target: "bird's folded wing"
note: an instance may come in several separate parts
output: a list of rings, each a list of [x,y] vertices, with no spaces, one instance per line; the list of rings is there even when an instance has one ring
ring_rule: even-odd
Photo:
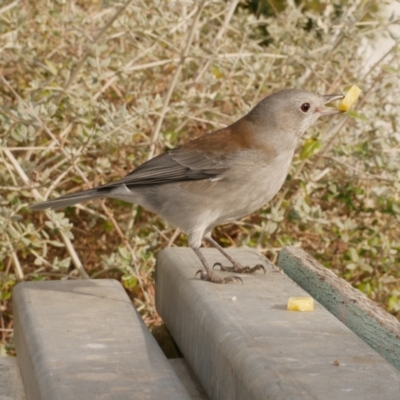
[[[178,148],[162,154],[146,162],[131,172],[123,178],[105,185],[98,188],[99,190],[112,188],[121,185],[131,186],[161,184],[181,181],[196,180],[214,178],[224,173],[227,168],[225,164],[226,156],[221,155],[221,153],[199,151]]]

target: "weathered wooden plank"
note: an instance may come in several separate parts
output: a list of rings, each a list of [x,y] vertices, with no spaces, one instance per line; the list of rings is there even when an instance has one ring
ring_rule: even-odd
[[[330,270],[318,263],[315,259],[299,248],[287,247],[280,252],[278,266],[284,270],[286,274],[299,284],[303,289],[307,291],[335,316],[399,370],[400,370],[400,324],[398,320],[344,280],[338,277]]]
[[[81,280],[76,281],[26,282],[18,284],[13,290],[14,336],[18,362],[23,380],[27,399],[61,400],[94,399],[109,400],[122,399],[191,399],[166,358],[136,311],[122,287],[116,280]]]
[[[156,307],[183,354],[211,399],[286,399],[392,399],[398,399],[400,391],[400,373],[316,301],[314,312],[303,313],[286,311],[287,297],[307,295],[302,289],[285,275],[264,261],[267,269],[267,275],[242,275],[244,284],[215,285],[198,280],[194,276],[201,265],[191,250],[186,248],[168,248],[158,255],[156,273]],[[264,259],[252,250],[234,249],[228,252],[242,263],[252,265]],[[203,249],[204,254],[210,263],[226,261],[215,249]]]
[[[0,357],[0,400],[24,400],[26,399],[21,377],[17,363],[16,357]]]
[[[191,368],[184,358],[175,358],[173,359],[169,359],[170,364],[174,370],[190,396],[192,400],[209,400],[209,399],[205,392]]]

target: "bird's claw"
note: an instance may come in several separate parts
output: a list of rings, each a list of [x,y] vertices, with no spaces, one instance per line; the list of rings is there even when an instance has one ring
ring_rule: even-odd
[[[200,279],[206,281],[214,283],[221,284],[231,283],[237,281],[242,283],[243,285],[243,282],[241,278],[236,276],[230,276],[223,278],[219,276],[212,271],[208,271],[210,272],[208,273],[202,270],[198,270],[195,275],[197,277],[198,274],[200,274]]]
[[[257,272],[255,271],[262,270],[265,276],[266,273],[266,269],[262,264],[258,264],[253,267],[245,266],[244,266],[239,263],[233,263],[233,266],[227,267],[228,266],[224,266],[220,263],[218,262],[213,265],[213,269],[217,266],[219,266],[221,271],[225,271],[239,273],[251,274]]]

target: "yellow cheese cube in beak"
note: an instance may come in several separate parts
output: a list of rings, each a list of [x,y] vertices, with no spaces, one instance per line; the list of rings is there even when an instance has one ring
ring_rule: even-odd
[[[353,85],[347,93],[346,95],[341,101],[338,106],[339,111],[348,111],[358,98],[361,92],[361,90],[358,86],[354,85]]]
[[[288,299],[287,310],[292,311],[313,311],[314,307],[314,299],[310,297],[291,297]]]

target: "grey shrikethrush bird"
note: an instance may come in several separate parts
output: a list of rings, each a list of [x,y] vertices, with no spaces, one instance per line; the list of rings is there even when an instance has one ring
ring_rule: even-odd
[[[340,110],[324,107],[326,103],[343,98],[343,95],[319,95],[308,91],[296,89],[286,89],[269,95],[254,107],[248,114],[229,126],[204,135],[177,148],[161,154],[146,162],[121,179],[95,188],[65,195],[55,199],[32,205],[32,210],[58,209],[96,198],[113,198],[140,205],[157,214],[173,225],[180,228],[188,234],[189,245],[199,258],[205,269],[198,271],[201,279],[216,283],[226,283],[241,279],[236,276],[221,278],[210,267],[200,250],[203,238],[215,247],[231,262],[233,266],[220,268],[235,273],[251,273],[265,268],[259,264],[253,267],[244,266],[234,260],[211,236],[213,228],[221,224],[236,220],[259,209],[274,197],[283,184],[289,170],[299,137],[321,116],[337,114]]]

